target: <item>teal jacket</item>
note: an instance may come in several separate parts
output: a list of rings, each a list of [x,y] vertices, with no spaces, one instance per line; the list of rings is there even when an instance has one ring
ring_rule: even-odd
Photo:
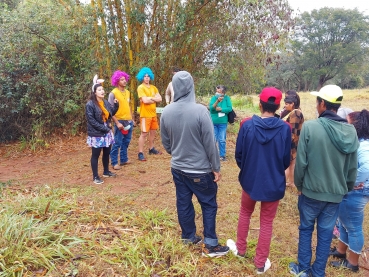
[[[228,122],[228,113],[232,111],[232,105],[230,97],[227,95],[225,95],[223,100],[216,105],[221,108],[221,111],[216,111],[216,110],[213,106],[213,104],[217,101],[217,97],[215,95],[211,98],[209,106],[211,118],[212,118],[213,124],[227,124]],[[224,116],[219,117],[219,113],[223,113],[226,115]]]
[[[294,175],[295,184],[298,190],[308,197],[316,200],[336,203],[340,203],[344,195],[354,187],[357,173],[357,151],[359,143],[355,129],[353,125],[341,122],[324,117],[321,117],[316,120],[311,120],[304,123],[301,131],[297,153]]]

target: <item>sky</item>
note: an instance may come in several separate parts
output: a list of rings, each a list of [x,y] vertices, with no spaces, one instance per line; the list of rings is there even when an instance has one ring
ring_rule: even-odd
[[[309,12],[313,10],[314,9],[319,9],[325,7],[343,8],[347,9],[351,9],[358,8],[359,11],[364,13],[365,15],[369,15],[369,1],[367,0],[288,0],[289,4],[297,13],[297,9],[299,9],[301,13],[306,11]]]

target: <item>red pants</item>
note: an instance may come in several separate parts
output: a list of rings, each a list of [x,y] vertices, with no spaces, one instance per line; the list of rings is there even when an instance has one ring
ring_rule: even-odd
[[[257,268],[264,267],[266,260],[268,257],[270,249],[270,245],[272,234],[273,221],[275,217],[279,204],[279,200],[272,202],[261,202],[260,219],[260,229],[258,241],[254,263]],[[249,230],[251,216],[254,210],[257,201],[252,200],[246,192],[242,190],[241,205],[238,224],[237,237],[237,241],[236,245],[239,254],[245,254],[247,247],[247,238]]]

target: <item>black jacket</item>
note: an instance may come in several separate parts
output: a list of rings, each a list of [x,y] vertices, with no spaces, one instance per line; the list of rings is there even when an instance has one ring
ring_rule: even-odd
[[[115,103],[113,108],[109,103],[109,102],[104,99],[104,104],[105,108],[109,111],[109,117],[107,121],[107,125],[109,126],[105,126],[103,121],[101,109],[91,100],[88,101],[86,105],[87,132],[88,136],[95,137],[100,137],[104,136],[112,129],[108,127],[111,126],[111,119],[113,115],[117,112],[119,105],[118,103]]]

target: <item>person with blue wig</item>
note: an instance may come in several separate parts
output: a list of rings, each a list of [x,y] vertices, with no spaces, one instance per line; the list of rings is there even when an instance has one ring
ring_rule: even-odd
[[[143,153],[145,142],[148,136],[149,139],[149,153],[154,155],[161,154],[154,146],[154,140],[156,131],[159,127],[158,123],[158,119],[156,113],[156,104],[161,102],[162,98],[158,90],[154,85],[150,84],[150,80],[154,80],[154,75],[151,69],[147,67],[143,67],[138,73],[136,77],[138,81],[142,82],[142,84],[138,86],[137,90],[138,96],[140,100],[140,122],[141,134],[139,138],[138,149],[139,147],[138,160],[143,161],[147,161]]]

